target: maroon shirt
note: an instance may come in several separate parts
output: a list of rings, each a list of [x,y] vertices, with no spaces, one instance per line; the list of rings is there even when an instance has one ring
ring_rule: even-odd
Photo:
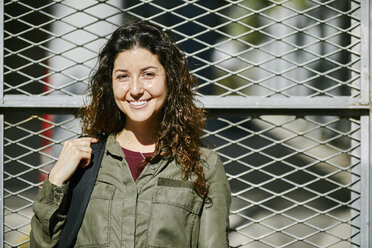
[[[137,171],[137,167],[140,163],[140,162],[144,160],[143,156],[148,157],[152,155],[152,153],[141,153],[144,155],[142,156],[140,152],[132,151],[122,147],[122,149],[126,158],[126,159],[133,178],[135,182],[139,176],[141,172],[142,171]]]

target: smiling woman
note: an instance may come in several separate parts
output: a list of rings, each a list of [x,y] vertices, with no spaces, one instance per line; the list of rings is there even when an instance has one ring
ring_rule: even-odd
[[[126,120],[124,130],[144,129],[156,126],[160,119],[160,112],[165,103],[167,94],[166,77],[165,70],[159,61],[157,56],[153,54],[146,49],[142,48],[136,48],[119,53],[114,63],[113,76],[113,89],[115,101],[120,110],[125,114]],[[122,133],[117,137],[124,141],[126,137],[121,137],[126,133]]]
[[[186,247],[228,247],[227,233],[229,224],[230,189],[222,163],[214,152],[202,146],[199,138],[204,124],[203,110],[195,107],[193,87],[195,80],[186,66],[184,55],[161,28],[148,22],[136,22],[116,29],[99,55],[99,64],[90,83],[91,103],[81,110],[81,114],[84,134],[88,136],[66,142],[57,162],[46,179],[43,189],[34,203],[34,216],[31,223],[32,229],[30,234],[32,247]]]

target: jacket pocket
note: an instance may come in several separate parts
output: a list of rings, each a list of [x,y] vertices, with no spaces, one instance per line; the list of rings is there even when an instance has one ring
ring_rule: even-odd
[[[77,240],[76,247],[108,247],[110,238],[111,229],[110,222],[110,218],[112,209],[112,205],[113,197],[115,192],[115,188],[113,185],[103,182],[97,181],[92,193],[86,212],[84,217],[83,222],[78,234]]]
[[[148,232],[148,239],[147,241],[148,247],[178,247],[176,248],[190,247],[193,227],[196,221],[198,221],[203,202],[202,198],[197,195],[194,189],[192,182],[163,178],[159,178],[158,183],[153,195]]]

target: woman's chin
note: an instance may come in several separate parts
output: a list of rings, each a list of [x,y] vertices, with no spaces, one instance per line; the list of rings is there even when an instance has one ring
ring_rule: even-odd
[[[139,114],[135,114],[137,115],[133,115],[127,116],[126,121],[132,123],[138,124],[140,125],[144,125],[158,123],[159,118],[158,120],[157,116],[144,114],[143,115]]]

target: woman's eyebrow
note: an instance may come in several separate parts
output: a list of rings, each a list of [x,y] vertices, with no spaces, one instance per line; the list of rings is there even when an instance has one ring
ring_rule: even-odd
[[[119,72],[128,72],[128,70],[126,69],[116,69],[114,72],[114,73]]]
[[[148,69],[158,69],[158,67],[154,66],[148,66],[141,68],[141,71],[144,71]]]
[[[148,69],[156,69],[157,71],[158,67],[154,66],[147,66],[142,68],[139,70],[144,71]],[[126,69],[116,69],[115,71],[114,69],[114,73],[119,72],[128,72],[128,70]]]

